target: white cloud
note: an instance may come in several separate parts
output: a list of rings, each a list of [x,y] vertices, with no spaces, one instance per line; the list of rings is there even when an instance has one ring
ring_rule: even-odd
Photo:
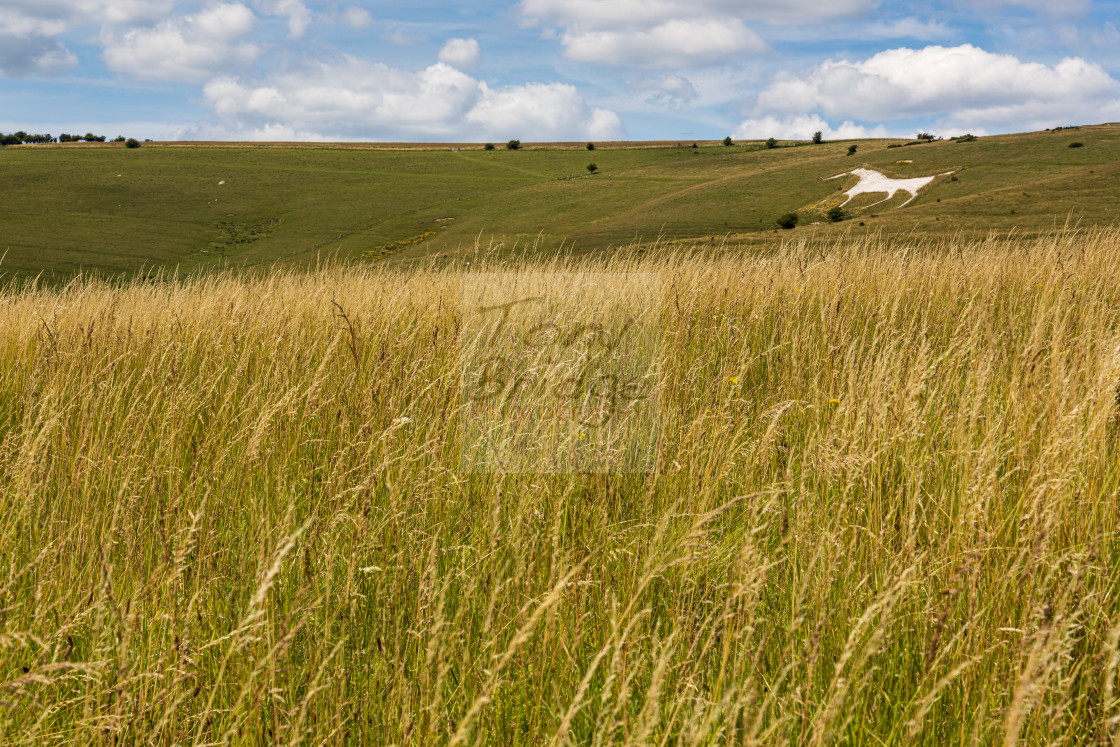
[[[647,81],[640,83],[635,86],[638,90],[652,90],[651,94],[646,98],[646,103],[656,107],[681,108],[699,99],[699,94],[694,84],[688,79],[679,75],[671,74],[664,78],[654,81]]]
[[[370,13],[365,9],[358,7],[349,7],[342,12],[341,17],[342,21],[347,25],[356,28],[364,28],[372,25],[373,19]]]
[[[765,43],[737,19],[725,20],[669,20],[647,30],[626,31],[604,30],[585,32],[566,32],[561,39],[567,56],[575,61],[653,68],[678,68],[719,62],[730,56],[761,53],[767,49]]]
[[[1108,22],[1098,30],[1089,33],[1089,39],[1091,44],[1100,49],[1109,49],[1114,50],[1120,46],[1120,31],[1113,22]]]
[[[537,23],[556,24],[563,30],[560,36],[567,58],[582,62],[651,68],[691,68],[721,63],[740,56],[762,54],[768,47],[757,34],[747,26],[748,22],[806,24],[858,16],[875,8],[879,0],[837,0],[822,4],[815,0],[788,0],[782,3],[757,0],[525,0],[518,5],[523,21],[530,25]]]
[[[311,22],[312,16],[311,12],[301,0],[254,0],[254,7],[261,13],[266,15],[283,17],[287,19],[288,35],[290,39],[298,39],[302,37]]]
[[[174,0],[1,0],[0,5],[0,75],[16,78],[34,75],[59,75],[78,65],[78,58],[58,38],[67,32],[86,24],[145,23],[164,16],[171,10]]]
[[[691,18],[734,19],[775,23],[805,24],[857,16],[875,10],[880,0],[836,0],[826,3],[815,0],[788,0],[780,3],[764,0],[522,0],[519,6],[522,15],[528,22],[553,21],[566,26],[576,26],[593,29],[620,29],[657,25],[669,20],[686,20]]]
[[[128,24],[151,23],[166,18],[175,5],[175,0],[2,0],[0,17],[0,28],[25,33],[59,34],[68,29],[87,23]]]
[[[402,46],[418,45],[428,42],[428,37],[411,29],[410,27],[394,22],[388,22],[384,37],[385,39],[395,44]]]
[[[74,27],[86,23],[107,22],[110,16],[118,15],[106,3],[69,0],[4,0],[0,8],[0,75],[16,78],[34,75],[59,75],[78,64],[77,57],[57,38]],[[136,10],[152,11],[151,3],[142,3],[142,8],[125,7],[121,12],[126,14]]]
[[[255,18],[251,10],[242,4],[225,4],[213,6],[195,15],[172,18],[153,28],[134,28],[119,35],[111,31],[105,33],[103,58],[110,69],[142,79],[178,81],[204,80],[216,70],[255,59],[260,50],[254,45],[239,42],[239,38],[253,29]]]
[[[1074,17],[1084,15],[1091,10],[1092,0],[958,0],[957,5],[972,10],[987,10],[994,11],[1006,7],[1017,7],[1036,12],[1047,17]]]
[[[898,39],[911,38],[925,41],[942,40],[952,37],[955,33],[952,29],[942,22],[922,21],[912,18],[906,18],[888,22],[877,22],[856,27],[863,39]]]
[[[818,111],[828,120],[885,121],[919,117],[936,117],[941,126],[964,130],[981,128],[1023,130],[1076,121],[1099,121],[1120,116],[1120,84],[1099,66],[1079,58],[1068,58],[1053,66],[1022,61],[1010,55],[997,55],[970,45],[949,48],[933,46],[922,49],[891,49],[862,61],[828,60],[805,75],[782,73],[757,97],[758,114],[802,114]]]
[[[478,42],[474,39],[464,39],[454,38],[447,41],[440,51],[438,57],[439,61],[463,70],[472,70],[477,66],[480,60],[480,50]]]
[[[773,137],[781,139],[810,139],[819,130],[825,139],[881,138],[890,136],[887,130],[882,124],[870,129],[847,120],[835,128],[817,114],[806,114],[780,117],[768,116],[744,120],[735,130],[732,136],[736,139],[752,140]]]
[[[47,35],[39,34],[18,34],[0,30],[0,74],[13,78],[19,78],[34,75],[50,76],[62,74],[77,65],[77,59],[74,54],[59,42]]]
[[[568,140],[575,139],[610,140],[622,138],[625,132],[620,119],[613,111],[590,107],[573,85],[534,83],[491,91],[483,82],[480,86],[480,97],[466,116],[466,121],[476,126],[478,131],[501,139],[508,135],[523,136],[528,140]]]
[[[227,132],[249,133],[280,130],[334,140],[368,139],[379,140],[501,140],[515,137],[526,140],[581,139],[610,139],[625,136],[621,121],[615,113],[590,106],[572,85],[534,83],[495,89],[442,62],[415,73],[348,56],[335,63],[317,63],[300,72],[275,76],[264,82],[249,85],[233,77],[216,78],[204,87],[204,101],[220,119],[218,126]]]

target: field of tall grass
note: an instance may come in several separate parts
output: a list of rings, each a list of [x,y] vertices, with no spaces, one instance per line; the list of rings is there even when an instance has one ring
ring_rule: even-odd
[[[0,300],[0,743],[746,744],[1120,744],[1120,230],[1065,231],[1041,240],[925,243],[859,239],[742,257],[636,246],[607,257],[491,260],[482,249],[468,263],[394,268],[375,263],[246,276],[218,275],[109,284],[79,278],[63,288],[7,287]],[[655,371],[656,437],[631,443],[649,450],[639,470],[599,461],[595,470],[471,469],[464,441],[463,288],[519,273],[656,279]]]

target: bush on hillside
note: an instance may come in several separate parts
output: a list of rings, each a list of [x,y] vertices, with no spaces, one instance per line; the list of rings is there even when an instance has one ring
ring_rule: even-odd
[[[856,153],[859,147],[855,144],[851,144],[848,148],[847,155],[852,155]]]
[[[512,139],[507,142],[506,146],[507,150],[515,151],[521,149],[521,141],[516,139]]]
[[[596,147],[594,143],[590,142],[586,144],[586,150],[590,151],[594,151]]]
[[[731,146],[733,143],[733,139],[729,136],[728,136],[724,138],[722,142],[724,146]]]
[[[821,131],[817,131],[813,134],[812,141],[814,144],[818,144],[822,143],[823,134]]]
[[[766,148],[771,149],[777,148],[778,144],[776,138],[771,137],[766,140],[765,144]]]
[[[586,169],[587,169],[589,173],[594,174],[598,169],[597,165],[595,163],[591,163],[587,165]]]
[[[496,147],[491,143],[486,143],[484,146],[484,150],[489,151],[493,151]]]
[[[842,207],[838,206],[834,206],[827,211],[826,216],[830,222],[838,222],[842,221],[847,217]]]
[[[792,229],[799,223],[799,215],[795,212],[789,212],[779,217],[776,222],[779,227],[783,229]]]
[[[125,141],[126,148],[133,149],[141,147],[141,143],[134,138],[130,138]]]
[[[1068,147],[1071,148],[1079,148],[1084,147],[1084,144],[1080,142],[1071,142]]]

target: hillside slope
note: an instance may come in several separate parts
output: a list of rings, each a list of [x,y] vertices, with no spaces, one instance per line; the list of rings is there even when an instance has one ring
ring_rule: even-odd
[[[500,243],[508,250],[565,246],[591,252],[635,240],[728,237],[745,244],[775,241],[775,217],[796,210],[803,219],[797,233],[870,232],[971,236],[1014,231],[1031,236],[1072,220],[1084,226],[1120,223],[1114,192],[1120,169],[1120,124],[905,146],[905,141],[857,141],[858,152],[848,156],[849,142],[765,149],[758,143],[721,146],[614,144],[591,151],[557,145],[485,152],[480,146],[443,149],[165,144],[148,144],[139,150],[88,145],[8,147],[0,151],[0,251],[5,253],[1,269],[8,278],[38,274],[58,281],[80,270],[109,275],[172,267],[188,272],[217,265],[312,261],[325,254],[379,259],[472,251],[476,243]],[[906,194],[864,210],[880,197],[863,196],[846,207],[850,220],[815,225],[856,178],[826,179],[858,167],[874,168],[891,177],[908,178],[953,171],[953,176],[939,178],[903,209]],[[599,168],[594,176],[585,169],[590,162]]]

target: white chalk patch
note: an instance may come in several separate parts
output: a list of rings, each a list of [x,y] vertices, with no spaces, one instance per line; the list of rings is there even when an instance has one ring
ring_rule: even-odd
[[[856,185],[846,191],[847,198],[841,206],[846,204],[855,197],[862,194],[881,193],[886,193],[888,197],[865,207],[871,207],[887,201],[894,197],[898,192],[906,192],[911,196],[901,207],[907,204],[917,197],[918,191],[932,182],[939,176],[951,175],[952,171],[932,176],[903,179],[895,179],[888,177],[877,171],[870,169],[860,168],[828,178],[833,179],[855,174],[859,179]]]
[[[225,182],[226,181],[222,180],[218,182],[219,187],[220,186],[225,184]]]

